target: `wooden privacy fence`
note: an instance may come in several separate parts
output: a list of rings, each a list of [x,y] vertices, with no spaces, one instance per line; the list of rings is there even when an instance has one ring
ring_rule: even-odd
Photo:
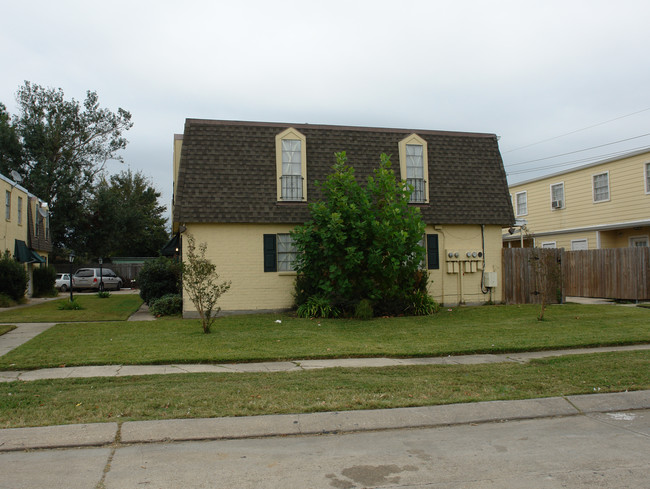
[[[503,248],[503,275],[504,299],[507,304],[539,303],[543,300],[547,303],[553,303],[564,302],[562,283],[562,249],[520,248]]]
[[[564,287],[567,296],[590,297],[596,297],[633,300],[650,300],[650,247],[636,247],[634,248],[623,248],[577,251],[566,251],[563,260]]]
[[[516,304],[523,303],[540,303],[545,292],[547,303],[563,302],[566,296],[593,297],[627,300],[650,300],[650,248],[645,247],[575,251],[565,251],[561,249],[519,248],[505,248],[503,252],[504,288],[504,299],[506,303]]]

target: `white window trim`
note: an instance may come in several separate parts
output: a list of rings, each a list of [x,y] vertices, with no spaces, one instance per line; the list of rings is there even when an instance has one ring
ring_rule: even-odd
[[[6,191],[5,196],[5,219],[8,221],[12,220],[11,219],[11,193],[10,191]]]
[[[406,148],[407,145],[418,145],[422,146],[423,152],[423,174],[425,195],[424,202],[413,202],[417,204],[429,203],[429,188],[430,186],[428,170],[428,146],[426,141],[415,133],[413,133],[398,143],[400,170],[401,180],[406,181],[407,177]]]
[[[586,238],[582,238],[584,239],[579,239],[571,240],[571,250],[574,251],[575,251],[574,247],[574,243],[582,242],[586,243],[587,247],[586,246],[587,251],[589,248],[588,239]],[[580,251],[579,249],[578,251]]]
[[[519,217],[520,216],[524,216],[528,215],[528,206],[527,191],[520,191],[522,192],[517,192],[515,195],[515,201],[514,206],[515,216]],[[518,199],[517,197],[522,194],[526,194],[526,212],[521,214],[517,213],[519,212]]]
[[[649,181],[650,175],[650,162],[645,162],[644,165],[644,177],[645,193],[649,195],[650,195],[650,179]]]
[[[290,127],[279,134],[275,136],[276,150],[276,164],[277,186],[277,202],[307,202],[307,174],[306,141],[306,137],[301,133],[295,129]],[[286,201],[282,199],[282,187],[281,178],[283,174],[282,159],[282,140],[297,140],[301,141],[301,166],[302,188],[302,201]]]
[[[541,244],[541,248],[557,248],[556,241],[549,241],[547,242],[542,242]]]
[[[598,203],[609,202],[611,199],[611,182],[609,176],[609,171],[604,171],[596,174],[592,174],[592,202],[598,204]],[[601,175],[607,175],[607,180],[608,198],[606,199],[595,201],[595,177]]]
[[[17,196],[17,225],[22,226],[22,217],[23,211],[22,213],[23,207],[23,200],[21,196]]]
[[[633,247],[633,241],[637,239],[642,239],[646,241],[646,243],[650,244],[650,236],[648,235],[638,235],[636,236],[630,236],[628,242],[630,247]]]
[[[553,211],[560,210],[564,209],[566,205],[566,201],[565,188],[564,181],[560,182],[556,182],[549,185],[550,198],[550,202],[551,210]],[[553,204],[553,187],[557,187],[555,186],[561,186],[562,188],[562,197],[561,206],[557,208],[554,208],[552,202]]]

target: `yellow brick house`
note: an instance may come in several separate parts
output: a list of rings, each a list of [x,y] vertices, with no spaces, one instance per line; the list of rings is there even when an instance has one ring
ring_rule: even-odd
[[[476,303],[501,300],[501,228],[514,222],[505,175],[496,136],[492,134],[359,127],[186,119],[183,135],[174,136],[174,164],[173,230],[180,238],[179,248],[182,254],[183,235],[190,232],[198,243],[207,242],[207,257],[215,264],[222,280],[232,280],[231,290],[219,300],[224,313],[289,309],[293,304],[293,288],[296,275],[291,265],[295,255],[289,234],[294,227],[308,220],[308,203],[321,197],[316,181],[323,181],[332,170],[336,152],[345,151],[359,181],[363,183],[379,164],[381,153],[389,154],[396,173],[413,185],[412,205],[419,207],[427,228],[423,238],[427,252],[426,267],[430,276],[429,294],[442,304]],[[184,300],[184,317],[197,315],[191,303]]]
[[[3,219],[0,219],[0,252],[8,251],[16,260],[24,264],[29,277],[27,295],[32,296],[32,279],[33,267],[46,264],[52,248],[49,232],[49,210],[47,204],[20,185],[17,181],[0,174],[0,193],[4,200],[4,208]]]
[[[650,150],[627,153],[619,157],[603,160],[558,173],[525,181],[509,187],[515,218],[527,222],[524,232],[525,246],[560,248],[571,250],[617,248],[650,245]],[[504,247],[520,246],[521,237],[518,230],[513,234],[503,232]]]

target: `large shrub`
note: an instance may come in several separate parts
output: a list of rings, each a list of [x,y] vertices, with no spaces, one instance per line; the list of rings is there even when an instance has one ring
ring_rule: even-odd
[[[368,300],[375,314],[404,314],[412,310],[413,294],[419,287],[418,270],[424,258],[424,248],[420,245],[425,229],[418,207],[408,205],[412,189],[404,182],[396,178],[388,155],[382,154],[379,166],[364,188],[356,181],[353,168],[347,165],[346,154],[342,152],[336,155],[337,161],[332,172],[321,186],[323,199],[309,204],[310,220],[295,229],[292,235],[298,253],[296,267],[300,278],[296,282],[296,301],[298,306],[308,303],[310,297],[315,296],[321,301],[325,300],[333,307],[353,314],[356,306],[361,300]]]
[[[0,294],[5,294],[15,301],[20,301],[24,296],[27,288],[28,280],[28,275],[23,265],[12,258],[7,250],[0,259]]]
[[[156,259],[147,261],[138,275],[137,280],[140,287],[140,297],[150,306],[151,302],[168,294],[180,294],[181,265],[175,260],[164,257],[160,257]]]
[[[46,267],[38,267],[33,270],[33,296],[38,297],[51,296],[56,295],[57,292],[55,288],[56,274],[56,268],[49,266]]]

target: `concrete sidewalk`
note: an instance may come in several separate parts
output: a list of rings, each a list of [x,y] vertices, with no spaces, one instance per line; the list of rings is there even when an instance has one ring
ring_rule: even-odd
[[[578,416],[593,413],[621,413],[625,411],[650,409],[650,390],[632,392],[586,395],[512,401],[497,401],[424,407],[373,410],[224,418],[162,420],[88,424],[8,429],[0,430],[0,452],[25,450],[98,446],[207,440],[223,440],[283,436],[312,435],[402,429],[426,428],[505,421],[557,417]]]
[[[488,354],[422,358],[365,358],[331,359],[229,364],[121,365],[87,366],[50,368],[26,371],[0,371],[0,382],[27,381],[50,379],[101,377],[116,377],[150,375],[205,373],[287,372],[332,368],[361,368],[427,365],[467,365],[493,363],[526,363],[532,359],[546,358],[570,355],[625,351],[650,350],[650,344],[624,346],[558,350],[501,354]],[[0,352],[3,343],[0,339]]]

